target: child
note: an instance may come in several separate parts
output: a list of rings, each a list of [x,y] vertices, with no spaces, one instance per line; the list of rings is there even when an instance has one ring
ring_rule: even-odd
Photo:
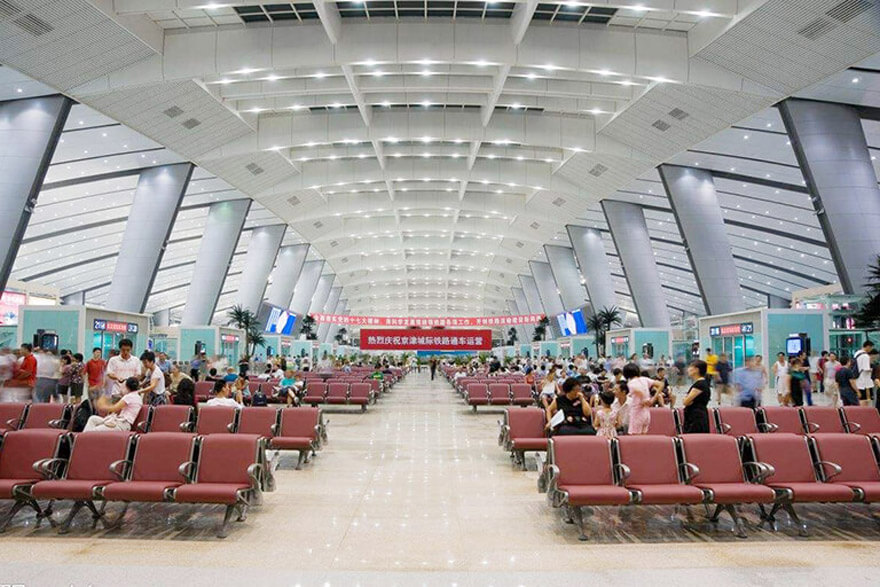
[[[597,436],[602,436],[608,438],[613,438],[617,437],[617,428],[621,426],[619,420],[620,408],[619,404],[615,405],[615,393],[608,391],[604,391],[598,395],[600,406],[593,413],[593,425],[597,432]]]

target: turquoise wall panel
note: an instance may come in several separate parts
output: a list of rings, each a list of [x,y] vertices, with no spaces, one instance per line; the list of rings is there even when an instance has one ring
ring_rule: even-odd
[[[669,333],[667,330],[633,330],[635,343],[634,352],[640,356],[642,355],[642,349],[643,345],[649,343],[653,345],[654,351],[654,357],[658,358],[662,355],[668,357],[670,354],[669,344],[670,346]]]
[[[32,338],[38,329],[56,332],[59,337],[59,349],[67,349],[85,354],[84,348],[79,329],[79,322],[80,312],[76,311],[45,308],[37,309],[26,309],[21,312],[20,317],[23,335],[23,342],[32,342]]]
[[[805,332],[811,339],[812,348],[819,354],[824,343],[823,314],[806,314],[794,313],[776,314],[768,313],[767,320],[767,336],[768,344],[767,355],[772,357],[779,352],[785,352],[785,342],[789,334]],[[761,353],[760,349],[756,348],[755,353]],[[755,347],[759,346],[757,339]]]
[[[193,357],[196,342],[201,341],[204,345],[206,355],[211,356],[219,353],[219,349],[216,348],[216,329],[208,327],[180,327],[180,348],[181,360],[189,360]]]

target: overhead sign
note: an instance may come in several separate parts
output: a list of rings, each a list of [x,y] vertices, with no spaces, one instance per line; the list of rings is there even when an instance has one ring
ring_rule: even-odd
[[[438,350],[461,351],[475,351],[492,350],[492,330],[462,329],[426,329],[418,330],[396,329],[360,329],[360,349],[365,350]]]
[[[240,337],[238,335],[226,334],[221,334],[221,341],[225,343],[236,343],[240,341]]]
[[[452,318],[430,317],[396,317],[362,316],[315,313],[310,315],[316,322],[355,326],[368,326],[433,327],[498,326],[520,324],[530,324],[539,322],[545,316],[541,314],[485,316],[481,317],[458,317]]]
[[[134,323],[121,322],[101,319],[94,319],[93,324],[93,331],[103,331],[116,333],[137,334],[139,329],[138,325]]]
[[[8,291],[3,291],[0,295],[0,325],[17,325],[19,316],[19,306],[27,304],[27,296],[23,293]]]
[[[754,334],[754,324],[751,322],[747,322],[743,323],[731,324],[726,325],[714,326],[709,326],[709,333],[710,337],[730,336],[750,335]]]
[[[611,339],[611,343],[614,344],[621,345],[630,343],[629,342],[629,336],[620,336],[618,337],[614,337]]]

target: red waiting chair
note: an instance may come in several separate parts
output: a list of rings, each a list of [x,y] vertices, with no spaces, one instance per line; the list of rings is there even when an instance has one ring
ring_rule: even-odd
[[[523,383],[515,383],[510,385],[510,387],[512,398],[512,403],[519,406],[531,406],[535,404],[534,397],[532,393],[532,389],[530,385]]]
[[[738,437],[754,434],[759,432],[755,416],[755,411],[749,408],[743,407],[720,407],[715,410],[717,425],[723,434]]]
[[[300,407],[301,408],[287,408],[280,410],[280,424],[277,434],[269,440],[269,448],[275,450],[295,450],[299,452],[299,458],[296,469],[300,469],[304,463],[308,463],[312,454],[318,450],[321,440],[321,409]]]
[[[844,425],[844,421],[838,408],[827,406],[804,406],[800,411],[803,428],[810,434],[842,433],[846,433],[847,431]]]
[[[68,404],[31,403],[26,411],[20,429],[57,428],[65,430],[72,416],[72,406]]]
[[[696,487],[684,484],[679,471],[684,467],[679,464],[676,452],[676,439],[664,436],[634,435],[621,437],[616,441],[623,485],[635,493],[637,503],[646,504],[697,504],[705,500],[702,491]]]
[[[100,521],[110,527],[102,512],[98,511],[93,501],[100,498],[100,493],[96,491],[106,485],[126,478],[129,462],[128,457],[133,434],[115,431],[102,431],[77,434],[74,439],[65,472],[57,477],[53,461],[47,461],[41,464],[40,470],[47,477],[54,477],[34,485],[30,494],[36,499],[63,500],[73,500],[73,506],[59,529],[59,533],[67,533],[77,513],[85,506],[91,511],[93,519],[93,527]]]
[[[880,412],[875,408],[871,406],[843,406],[842,411],[846,423],[845,425],[848,432],[866,435],[880,435]]]
[[[172,490],[172,500],[177,503],[221,504],[227,506],[224,517],[217,536],[224,539],[227,535],[228,522],[235,511],[239,512],[238,521],[244,521],[249,505],[259,503],[262,472],[262,453],[264,449],[264,443],[257,435],[228,435],[216,434],[207,436],[202,439],[197,464],[190,461],[181,465],[180,470],[183,474],[192,471],[192,483],[181,485]]]
[[[38,466],[44,462],[56,462],[62,447],[69,437],[64,431],[49,429],[34,429],[19,431],[9,431],[0,440],[0,500],[14,500],[13,505],[0,521],[0,533],[5,530],[18,511],[27,505],[36,511],[38,521],[51,513],[51,506],[44,512],[30,493],[31,486],[47,477],[38,472]]]
[[[804,434],[803,426],[798,409],[792,407],[778,406],[761,407],[758,411],[762,421],[758,423],[758,428],[763,432],[779,433]]]
[[[134,456],[130,466],[131,473],[128,479],[108,484],[97,491],[105,501],[121,501],[125,503],[122,511],[111,525],[115,527],[121,524],[130,502],[158,502],[169,501],[171,497],[171,490],[183,484],[187,480],[180,470],[181,465],[193,461],[196,444],[194,434],[164,432],[144,435],[137,438]]]
[[[352,383],[349,388],[349,403],[355,405],[360,405],[363,412],[366,411],[368,404],[373,400],[374,396],[370,384],[366,383]]]
[[[546,414],[543,409],[529,408],[505,410],[504,423],[501,428],[501,444],[510,451],[515,463],[519,464],[525,471],[526,465],[524,456],[526,451],[538,451],[543,452],[547,450],[548,438],[546,428]]]
[[[13,402],[11,403],[0,403],[0,435],[12,430],[18,430],[21,426],[28,404],[24,402]]]
[[[221,434],[235,433],[238,417],[239,409],[231,406],[206,406],[201,407],[198,411],[196,425],[196,433],[200,435]]]
[[[146,426],[144,426],[145,430],[150,433],[161,432],[188,432],[192,430],[193,410],[192,406],[182,405],[160,405],[152,408],[150,418]]]
[[[647,433],[649,435],[656,435],[673,437],[677,436],[679,432],[679,428],[675,411],[671,409],[663,407],[654,407],[649,409],[650,417],[650,422]]]
[[[612,442],[604,437],[588,436],[563,436],[551,439],[548,444],[550,478],[548,484],[548,499],[553,507],[570,507],[572,516],[580,531],[579,540],[587,540],[581,506],[622,505],[633,503],[634,493],[616,483],[612,454]]]
[[[307,382],[305,396],[302,401],[303,404],[312,405],[316,405],[324,402],[327,391],[327,385],[321,381],[312,380]]]
[[[488,385],[481,383],[471,383],[467,385],[466,392],[466,400],[468,405],[472,406],[474,412],[476,412],[478,406],[483,405],[483,406],[488,405],[489,401],[488,394]]]
[[[773,503],[775,499],[774,491],[765,485],[748,483],[744,477],[739,444],[733,436],[706,434],[691,434],[680,437],[685,464],[683,472],[688,483],[704,491],[707,502],[717,504],[714,512],[709,519],[716,522],[722,510],[727,511],[733,520],[736,533],[740,538],[746,538],[744,526],[735,506],[739,504],[766,504]]]
[[[509,384],[505,383],[492,383],[488,385],[488,391],[489,403],[492,405],[511,405],[511,393]]]
[[[340,382],[334,382],[327,385],[327,391],[325,399],[325,402],[329,404],[333,404],[337,405],[346,404],[348,400],[349,384]]]
[[[856,500],[867,503],[880,502],[880,471],[875,456],[871,438],[863,435],[835,434],[820,434],[813,437],[811,441],[818,457],[818,466],[823,482],[844,485],[856,491]]]

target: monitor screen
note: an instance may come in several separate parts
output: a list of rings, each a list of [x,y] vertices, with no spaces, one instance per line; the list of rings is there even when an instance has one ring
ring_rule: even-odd
[[[803,340],[799,337],[791,337],[786,339],[786,351],[788,355],[796,355],[800,353],[803,349]]]
[[[271,306],[265,322],[264,331],[269,334],[292,335],[296,319],[296,314],[288,310],[273,306]]]
[[[581,309],[557,315],[557,320],[563,336],[568,336],[587,333],[587,326]]]

